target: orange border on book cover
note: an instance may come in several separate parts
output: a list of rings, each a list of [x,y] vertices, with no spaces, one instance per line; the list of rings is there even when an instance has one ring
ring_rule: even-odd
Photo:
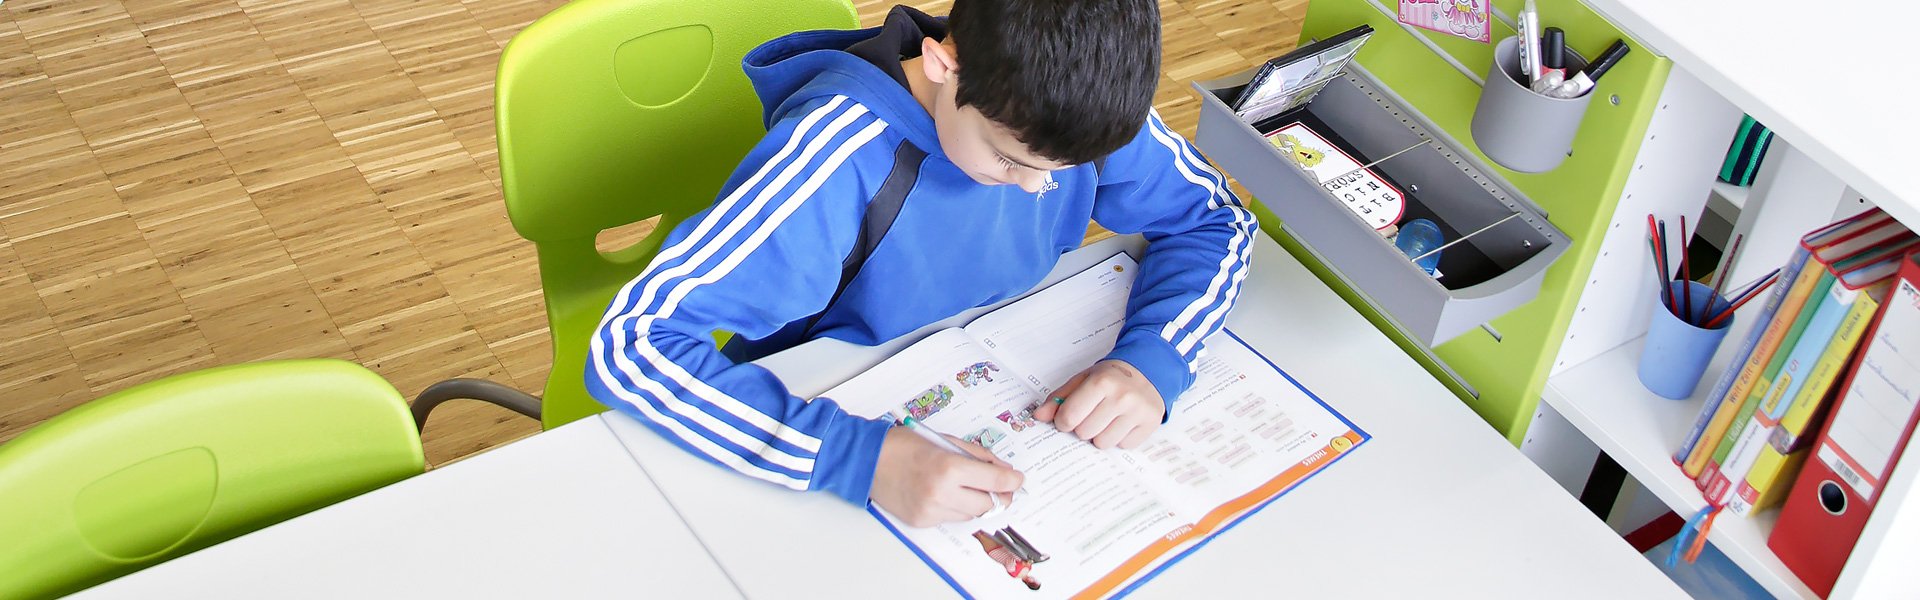
[[[1120,588],[1174,549],[1193,539],[1211,534],[1220,526],[1274,498],[1283,494],[1308,476],[1325,467],[1341,454],[1358,446],[1363,440],[1357,432],[1350,430],[1329,440],[1328,444],[1308,458],[1289,468],[1259,487],[1210,511],[1194,524],[1182,526],[1134,555],[1113,571],[1072,597],[1078,600],[1100,598]],[[1345,440],[1344,448],[1338,447],[1338,440]]]

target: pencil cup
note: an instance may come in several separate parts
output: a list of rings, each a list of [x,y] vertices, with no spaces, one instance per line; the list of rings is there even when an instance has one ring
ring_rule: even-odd
[[[1690,397],[1712,358],[1734,321],[1734,316],[1730,314],[1711,329],[1703,328],[1683,320],[1670,311],[1663,300],[1657,303],[1652,312],[1638,369],[1639,379],[1648,390],[1665,398],[1683,400]],[[1705,323],[1711,315],[1718,314],[1730,306],[1726,298],[1714,294],[1710,287],[1696,282],[1675,281],[1670,283],[1674,305],[1680,305],[1691,296],[1693,322]],[[1690,291],[1683,292],[1682,285],[1690,287]]]
[[[1534,93],[1525,84],[1519,60],[1519,39],[1510,36],[1498,44],[1472,119],[1471,130],[1475,143],[1488,158],[1513,171],[1535,173],[1553,170],[1567,157],[1590,100],[1595,94],[1591,91],[1579,97],[1568,99],[1554,98]],[[1587,62],[1569,49],[1565,51],[1563,61],[1567,72],[1572,73],[1585,67]]]

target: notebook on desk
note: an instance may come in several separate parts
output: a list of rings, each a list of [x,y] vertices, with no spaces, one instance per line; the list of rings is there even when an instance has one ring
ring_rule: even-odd
[[[1147,442],[1132,450],[1103,450],[1031,417],[1032,409],[1066,379],[1105,356],[1120,332],[1137,263],[1124,253],[1046,289],[975,320],[965,327],[940,330],[826,394],[854,414],[869,417],[906,414],[937,431],[982,444],[1026,475],[1025,489],[1006,510],[973,521],[923,529],[908,528],[877,507],[871,512],[962,595],[978,598],[1092,598],[1122,595],[1369,440],[1367,435],[1230,332],[1211,337],[1196,367],[1196,383],[1174,403],[1171,417]]]

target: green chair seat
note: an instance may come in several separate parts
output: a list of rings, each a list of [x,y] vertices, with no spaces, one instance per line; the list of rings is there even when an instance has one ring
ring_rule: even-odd
[[[726,178],[764,133],[761,106],[739,64],[748,51],[769,40],[798,30],[854,28],[858,22],[854,8],[844,0],[578,0],[554,10],[517,34],[502,53],[496,86],[496,122],[504,197],[515,230],[535,244],[555,357],[539,410],[548,429],[605,410],[585,391],[584,374],[590,338],[618,288],[641,272],[675,224],[712,204]],[[601,231],[660,217],[652,233],[629,247],[608,253],[596,249],[595,238]]]
[[[234,365],[181,374],[130,388],[87,403],[39,424],[0,448],[0,598],[40,598],[67,594],[421,473],[425,459],[405,399],[381,377],[357,365],[327,358]]]

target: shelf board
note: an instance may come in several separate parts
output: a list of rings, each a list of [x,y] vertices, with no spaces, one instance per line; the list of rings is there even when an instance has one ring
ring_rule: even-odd
[[[1724,200],[1737,210],[1743,209],[1750,191],[1750,187],[1736,185],[1715,179],[1712,186],[1712,193]]]
[[[1705,399],[1750,326],[1737,322],[1692,397],[1683,401],[1666,399],[1650,393],[1638,382],[1637,369],[1642,342],[1639,337],[1548,379],[1542,398],[1677,513],[1686,518],[1706,506],[1703,496],[1671,459],[1695,419]],[[1765,546],[1778,515],[1778,510],[1768,510],[1748,520],[1729,514],[1719,517],[1708,539],[1767,590],[1778,598],[1819,598]]]
[[[1735,185],[1715,179],[1711,187],[1711,192],[1709,196],[1708,209],[1729,223],[1737,223],[1739,214],[1744,208],[1751,188]]]

